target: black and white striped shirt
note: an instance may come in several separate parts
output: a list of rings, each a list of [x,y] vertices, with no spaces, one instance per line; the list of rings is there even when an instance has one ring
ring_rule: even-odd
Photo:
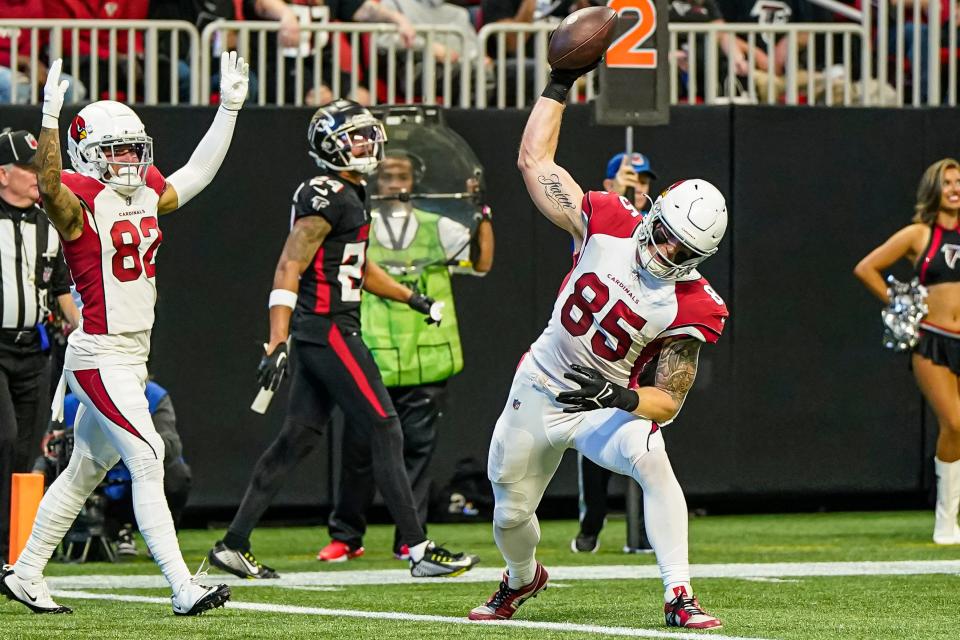
[[[30,330],[43,320],[50,298],[70,292],[70,276],[62,256],[57,233],[38,204],[23,208],[15,207],[0,199],[0,328],[7,330]]]

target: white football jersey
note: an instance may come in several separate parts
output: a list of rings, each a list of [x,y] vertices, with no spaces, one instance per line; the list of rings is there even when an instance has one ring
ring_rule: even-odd
[[[530,357],[542,371],[565,389],[578,388],[564,377],[572,363],[592,367],[617,384],[634,387],[645,365],[657,355],[665,339],[678,336],[688,336],[704,342],[715,343],[722,332],[728,313],[723,300],[697,272],[682,281],[659,280],[637,267],[638,231],[642,217],[627,201],[614,193],[588,192],[584,197],[582,207],[585,224],[585,237],[580,253],[574,257],[574,266],[564,281],[547,328],[531,347]]]
[[[146,183],[127,198],[98,180],[69,171],[63,171],[62,181],[81,201],[84,219],[83,233],[71,242],[62,239],[63,253],[73,279],[81,311],[81,331],[89,335],[110,335],[150,330],[153,326],[156,297],[155,270],[156,254],[162,240],[158,219],[158,202],[167,182],[155,167],[149,167]]]

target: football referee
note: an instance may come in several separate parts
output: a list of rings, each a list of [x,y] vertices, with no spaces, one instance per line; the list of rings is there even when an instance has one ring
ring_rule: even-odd
[[[76,327],[80,315],[70,296],[70,279],[60,249],[57,233],[52,228],[40,204],[37,178],[31,165],[38,144],[29,132],[4,130],[0,135],[0,561],[6,564],[8,552],[11,473],[30,471],[48,417],[50,366],[47,351],[48,343],[43,323],[49,314],[48,305],[51,296],[56,297],[68,321]]]

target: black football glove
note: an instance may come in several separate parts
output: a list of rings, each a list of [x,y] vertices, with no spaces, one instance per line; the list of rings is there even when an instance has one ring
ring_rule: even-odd
[[[575,69],[551,69],[550,76],[551,83],[557,83],[569,88],[574,84],[579,77],[585,75],[599,66],[603,59],[602,55],[592,63],[583,67]]]
[[[257,371],[257,379],[261,388],[276,391],[279,387],[287,367],[288,355],[286,343],[280,343],[271,354],[263,356],[259,364]]]
[[[442,319],[442,313],[445,303],[436,301],[430,297],[414,292],[408,303],[410,308],[427,316],[424,321],[428,324],[435,324],[439,325]]]
[[[637,393],[607,380],[600,372],[593,368],[572,364],[571,368],[577,373],[566,373],[564,377],[580,385],[581,389],[574,391],[565,391],[557,395],[557,401],[573,406],[564,409],[564,413],[571,413],[606,408],[617,408],[630,412],[636,409],[640,400]]]
[[[554,100],[562,104],[566,102],[568,93],[578,78],[596,68],[603,60],[602,56],[592,63],[583,67],[575,69],[552,69],[550,75],[550,81],[544,89],[541,95],[546,98]]]

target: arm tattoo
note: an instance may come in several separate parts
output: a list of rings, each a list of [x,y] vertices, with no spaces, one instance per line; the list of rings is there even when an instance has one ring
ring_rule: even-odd
[[[667,344],[662,348],[658,361],[654,386],[670,395],[678,405],[682,404],[687,393],[692,386],[696,377],[698,356],[700,345],[698,341],[690,339],[674,341]]]
[[[327,220],[319,216],[311,216],[297,220],[288,237],[284,250],[284,260],[298,262],[305,268],[313,258],[331,228]]]
[[[42,128],[38,143],[38,148],[33,161],[33,165],[37,173],[39,190],[44,202],[44,208],[57,228],[65,235],[69,234],[82,219],[79,203],[69,190],[61,184],[61,176],[62,164],[58,129]]]
[[[565,210],[576,210],[576,206],[573,202],[571,196],[565,192],[559,177],[556,173],[548,176],[541,175],[537,178],[539,183],[543,186],[545,195],[557,210],[562,212]]]

